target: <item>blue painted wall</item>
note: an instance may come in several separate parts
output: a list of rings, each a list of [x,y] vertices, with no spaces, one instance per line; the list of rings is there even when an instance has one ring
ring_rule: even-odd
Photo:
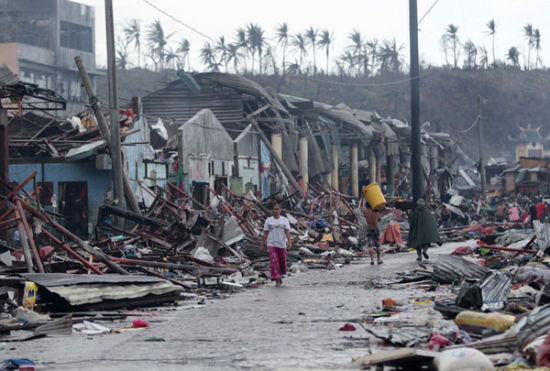
[[[98,209],[104,202],[105,193],[109,189],[111,181],[109,170],[96,170],[95,161],[85,161],[83,162],[57,163],[44,163],[43,168],[40,163],[20,164],[10,164],[10,181],[21,182],[35,170],[37,173],[37,182],[53,182],[53,190],[57,197],[58,203],[60,203],[59,182],[87,182],[88,186],[88,231],[92,232],[97,220],[97,213]],[[25,189],[29,193],[33,191],[33,184],[31,181]],[[42,175],[42,167],[45,171]]]

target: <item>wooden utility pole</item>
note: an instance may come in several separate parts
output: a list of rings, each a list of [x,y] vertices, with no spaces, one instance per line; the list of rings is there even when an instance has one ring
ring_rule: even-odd
[[[112,156],[114,151],[112,146],[111,137],[109,134],[109,126],[108,126],[104,115],[99,104],[99,101],[93,90],[92,85],[81,58],[78,55],[75,60],[78,69],[85,89],[89,97],[91,107],[95,115],[102,134]],[[140,214],[139,207],[127,176],[123,171],[121,174],[123,182],[124,195],[128,206],[133,212]]]
[[[110,115],[111,156],[112,160],[113,188],[113,199],[119,201],[120,205],[124,205],[123,176],[122,159],[121,152],[120,135],[119,112],[119,104],[117,90],[116,67],[116,56],[114,36],[114,18],[112,0],[105,0],[105,11],[106,23],[107,45],[108,79]]]
[[[418,27],[417,4],[417,0],[409,0],[410,30],[410,74],[411,96],[411,127],[412,131],[411,140],[411,158],[412,180],[412,189],[413,203],[422,197],[423,192],[422,187],[422,174],[420,156],[420,102],[419,79],[419,62],[418,39]]]
[[[478,115],[478,129],[479,151],[480,171],[481,183],[481,187],[482,195],[484,196],[486,192],[486,176],[484,164],[484,150],[483,152],[484,144],[483,126],[482,113],[482,107],[483,101],[481,97],[482,96],[478,96],[478,106],[479,110]]]
[[[5,184],[9,184],[9,145],[8,122],[7,108],[0,107],[0,179],[2,179]],[[0,183],[0,196],[5,196],[9,191],[9,189]]]

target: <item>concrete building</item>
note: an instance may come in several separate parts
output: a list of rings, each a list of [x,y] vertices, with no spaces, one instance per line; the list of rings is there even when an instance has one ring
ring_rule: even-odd
[[[22,81],[39,85],[56,91],[67,100],[67,113],[75,113],[84,109],[83,103],[87,101],[86,95],[81,87],[79,75],[74,60],[74,56],[81,56],[94,85],[97,74],[95,63],[95,9],[90,6],[67,0],[0,0],[0,63],[7,64],[10,68]]]

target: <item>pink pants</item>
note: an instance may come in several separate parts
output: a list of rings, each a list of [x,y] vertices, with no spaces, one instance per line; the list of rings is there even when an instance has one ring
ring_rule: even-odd
[[[271,271],[271,279],[279,279],[287,273],[287,252],[285,248],[280,248],[276,247],[268,246],[268,250],[270,259]]]

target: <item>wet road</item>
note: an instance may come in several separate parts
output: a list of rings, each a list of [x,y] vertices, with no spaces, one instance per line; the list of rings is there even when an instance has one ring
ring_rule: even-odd
[[[333,270],[311,270],[286,279],[283,287],[277,288],[270,285],[233,294],[225,299],[207,300],[204,306],[196,307],[192,301],[185,301],[181,306],[157,311],[158,316],[145,318],[151,325],[149,329],[94,336],[78,334],[62,337],[52,337],[21,343],[11,343],[1,352],[2,358],[24,357],[39,361],[42,370],[143,370],[257,369],[304,368],[337,368],[349,366],[353,357],[367,354],[369,336],[358,324],[355,332],[342,332],[337,329],[347,322],[358,322],[363,316],[376,310],[383,298],[405,299],[414,292],[408,290],[368,289],[364,286],[374,278],[388,277],[396,272],[412,270],[416,265],[414,252],[383,256],[385,264],[371,266],[366,258]],[[430,250],[431,255],[447,253],[464,242]],[[118,326],[129,326],[133,320],[129,318]],[[165,341],[145,341],[160,337]],[[105,322],[108,327],[116,327],[112,322]]]

